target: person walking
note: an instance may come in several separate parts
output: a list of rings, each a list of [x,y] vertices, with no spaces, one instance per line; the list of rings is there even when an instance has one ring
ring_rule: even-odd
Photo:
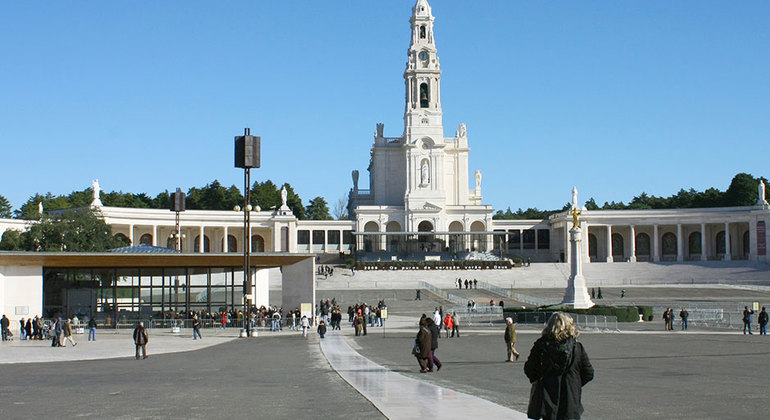
[[[0,326],[2,330],[2,341],[7,341],[8,339],[9,333],[10,321],[6,316],[4,313],[2,317],[0,320]]]
[[[309,321],[306,315],[303,315],[300,321],[300,323],[302,331],[302,337],[307,339],[307,335],[309,327]]]
[[[62,347],[61,341],[62,329],[62,322],[60,317],[55,320],[50,332],[49,333],[52,338],[52,342],[51,347]]]
[[[689,314],[687,310],[683,307],[679,314],[681,321],[681,330],[683,331],[687,331],[688,325],[688,320]]]
[[[415,356],[417,359],[421,373],[425,373],[429,372],[428,364],[431,357],[431,334],[428,326],[433,323],[428,317],[423,317],[419,323],[419,329],[415,341]]]
[[[453,326],[453,320],[451,314],[447,311],[446,315],[443,320],[445,333],[446,333],[446,337],[449,338],[450,330],[452,330]]]
[[[97,327],[97,323],[94,317],[91,317],[88,322],[88,324],[89,332],[87,341],[95,341],[95,332]]]
[[[416,289],[416,293],[414,301],[415,300],[421,300],[421,291],[418,289]]]
[[[69,319],[65,320],[64,321],[62,329],[63,336],[64,338],[59,343],[63,346],[61,347],[66,347],[65,342],[65,340],[68,340],[72,345],[74,348],[77,344],[77,343],[73,341],[71,327]]]
[[[139,360],[140,356],[140,350],[141,348],[142,358],[145,359],[148,357],[146,353],[146,346],[148,342],[148,335],[143,322],[139,322],[134,330],[133,334],[133,338],[135,343],[136,350],[135,355],[135,359]]]
[[[25,339],[26,341],[26,333],[25,322],[24,318],[21,318],[19,322],[20,324],[20,340],[24,341]]]
[[[459,320],[456,314],[456,312],[452,312],[452,333],[451,337],[455,337],[455,333],[456,333],[458,338],[460,337],[459,330]]]
[[[550,318],[539,339],[534,343],[524,367],[524,372],[532,384],[529,403],[527,411],[528,419],[579,419],[584,411],[581,401],[583,387],[594,378],[594,371],[583,345],[577,341],[578,333],[570,316],[557,311]]]
[[[507,327],[506,327],[504,335],[504,339],[506,343],[507,353],[507,358],[506,362],[513,362],[519,359],[520,353],[515,349],[515,345],[517,340],[517,336],[515,326],[513,322],[512,318],[508,317],[506,320]]]
[[[431,340],[430,357],[428,361],[428,368],[431,373],[435,364],[436,368],[436,372],[441,369],[442,365],[441,361],[436,357],[435,352],[438,347],[438,342],[440,334],[439,326],[441,321],[437,324],[428,319],[429,323],[429,330],[431,334]]]
[[[192,323],[193,330],[193,341],[197,338],[203,339],[200,333],[200,330],[201,324],[197,314],[193,316],[193,325]]]
[[[327,331],[327,327],[324,321],[322,320],[321,320],[317,328],[317,331],[321,339],[323,339]]]
[[[28,317],[25,327],[27,338],[27,340],[31,340],[34,339],[32,321],[32,319]]]
[[[758,320],[759,328],[760,335],[766,335],[766,328],[768,321],[768,315],[766,311],[765,307],[762,307],[761,311],[758,316]]]
[[[751,330],[751,318],[754,313],[753,309],[749,309],[746,305],[744,308],[743,315],[743,319],[744,327],[743,332],[745,336],[748,330],[748,334],[753,334]]]

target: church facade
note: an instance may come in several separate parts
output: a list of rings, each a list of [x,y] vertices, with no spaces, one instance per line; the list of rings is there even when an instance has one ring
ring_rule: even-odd
[[[413,8],[410,23],[411,36],[404,75],[405,91],[404,128],[399,136],[387,137],[384,124],[377,124],[368,165],[368,187],[359,187],[359,171],[354,170],[348,205],[350,221],[316,221],[298,220],[285,205],[273,210],[256,209],[251,214],[251,231],[245,234],[242,212],[189,210],[180,216],[181,252],[217,253],[242,252],[246,246],[254,252],[291,252],[325,254],[355,253],[362,259],[390,260],[409,259],[521,258],[536,261],[568,261],[567,243],[572,218],[566,211],[542,220],[493,220],[493,207],[483,204],[481,170],[469,168],[469,136],[466,124],[458,123],[453,134],[446,136],[441,103],[441,70],[434,32],[434,17],[427,0],[418,0]],[[764,185],[760,183],[755,206],[718,208],[655,210],[583,210],[581,221],[584,262],[691,261],[740,259],[767,263],[767,227],[770,222],[770,209],[765,198]],[[93,207],[99,210],[115,234],[125,236],[130,243],[174,248],[175,214],[167,210],[106,207],[99,200],[99,187],[96,183]],[[0,220],[0,234],[9,229],[22,230],[32,221]],[[565,184],[565,193],[573,186]]]

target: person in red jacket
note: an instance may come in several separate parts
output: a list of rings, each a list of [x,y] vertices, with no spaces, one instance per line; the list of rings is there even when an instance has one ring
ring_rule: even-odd
[[[449,333],[453,328],[454,320],[449,312],[447,312],[443,321],[446,333],[446,334],[447,339],[449,337]]]

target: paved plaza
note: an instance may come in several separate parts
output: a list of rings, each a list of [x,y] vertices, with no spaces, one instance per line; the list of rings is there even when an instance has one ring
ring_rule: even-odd
[[[541,327],[537,325],[519,325],[520,362],[506,364],[501,325],[477,325],[461,328],[461,338],[441,338],[437,355],[445,365],[439,372],[421,375],[410,352],[419,314],[443,302],[427,297],[414,302],[413,290],[390,290],[380,292],[392,312],[384,328],[370,327],[366,337],[355,337],[345,321],[341,332],[330,332],[322,344],[316,333],[304,340],[298,332],[287,329],[279,333],[261,332],[257,338],[239,339],[237,330],[203,329],[204,340],[192,340],[188,330],[176,335],[164,330],[152,330],[147,360],[134,360],[130,330],[100,331],[96,342],[86,342],[83,336],[75,336],[79,346],[53,349],[47,342],[5,342],[0,348],[0,418],[38,418],[55,414],[70,417],[101,418],[217,418],[234,417],[310,418],[325,417],[368,418],[458,418],[462,410],[494,417],[520,418],[526,409],[530,386],[523,372],[523,363]],[[695,327],[688,332],[663,332],[662,322],[620,324],[621,333],[584,332],[581,336],[597,374],[584,390],[585,418],[624,419],[652,418],[701,419],[764,417],[767,396],[765,363],[770,353],[770,339],[759,335],[745,336],[736,329]],[[359,300],[377,301],[377,291],[327,291],[345,307]],[[759,300],[764,296],[745,290],[740,296]],[[655,295],[669,289],[648,289],[644,293]]]

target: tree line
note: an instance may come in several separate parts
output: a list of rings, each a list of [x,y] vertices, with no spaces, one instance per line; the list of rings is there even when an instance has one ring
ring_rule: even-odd
[[[688,190],[682,189],[677,193],[667,197],[660,197],[648,194],[644,192],[636,196],[627,204],[613,201],[605,203],[600,207],[593,197],[583,203],[587,210],[628,210],[661,209],[705,208],[722,207],[749,206],[756,204],[757,199],[757,187],[760,179],[767,184],[767,179],[763,177],[756,178],[750,174],[744,173],[738,173],[733,177],[727,190],[723,191],[713,187],[702,191],[698,191],[692,188]],[[567,210],[572,206],[568,203],[559,210],[538,210],[537,208],[519,209],[515,212],[511,211],[510,207],[505,211],[499,210],[493,215],[493,219],[544,219],[553,214]]]
[[[280,187],[270,180],[261,182],[257,181],[252,186],[250,203],[255,209],[258,205],[263,211],[281,207],[281,187],[285,187],[287,192],[286,204],[299,220],[329,220],[333,218],[326,200],[320,196],[312,198],[306,207],[302,200],[289,183],[284,183]],[[42,217],[38,212],[39,203],[43,204],[45,215],[53,211],[89,207],[93,198],[92,187],[64,195],[55,195],[49,192],[44,195],[39,193],[32,196],[18,209],[14,210],[7,199],[0,194],[0,218],[12,218],[30,220],[37,220]],[[186,194],[186,208],[198,210],[231,210],[238,206],[244,207],[244,195],[235,185],[224,187],[217,179],[203,187],[191,187]],[[101,192],[100,198],[104,206],[115,207],[170,209],[170,194],[167,190],[152,197],[145,193],[125,193],[121,191]],[[345,199],[341,199],[333,206],[334,219],[346,219],[347,215]]]

